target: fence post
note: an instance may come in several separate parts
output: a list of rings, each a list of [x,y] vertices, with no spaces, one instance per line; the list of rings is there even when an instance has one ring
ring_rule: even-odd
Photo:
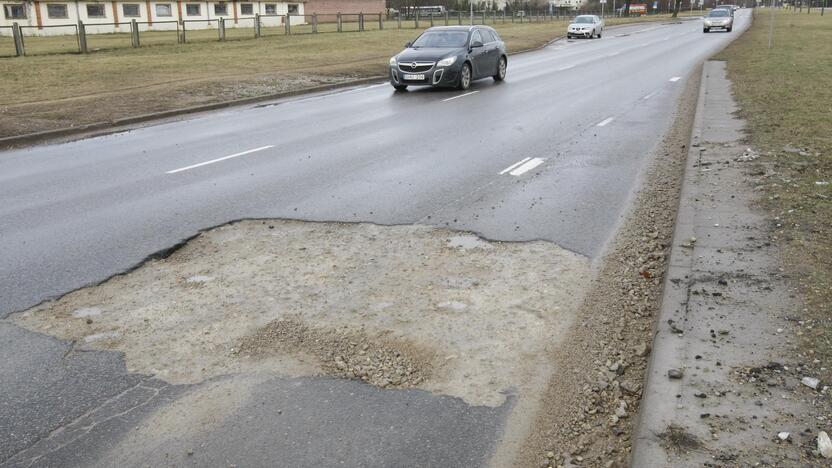
[[[85,29],[85,26],[81,20],[79,20],[77,25],[78,39],[80,52],[85,54],[88,53],[87,41]]]
[[[181,28],[181,43],[185,44],[186,42],[186,24],[184,20],[180,20]]]
[[[418,29],[419,29],[419,12],[418,7],[415,11],[415,28]]]
[[[462,25],[462,13],[461,11],[457,11],[457,13],[458,25]]]
[[[291,16],[288,12],[285,16],[285,34],[287,35],[291,35]]]
[[[379,13],[379,30],[383,30],[384,27],[383,22],[383,16],[382,18],[383,13]]]
[[[255,14],[254,21],[254,37],[257,38],[261,37],[261,18],[259,13]]]
[[[486,22],[486,12],[487,11],[483,10],[482,15],[482,22],[485,26]]]
[[[130,23],[131,41],[132,48],[136,48],[140,47],[140,41],[138,27],[136,19],[132,19]]]
[[[447,26],[449,25],[449,14],[447,10],[446,10],[444,14],[444,25]]]
[[[364,30],[364,17],[363,12],[360,12],[359,15],[359,32],[363,32]]]
[[[401,29],[401,12],[398,12],[396,16],[397,16],[397,28],[400,29]]]
[[[312,18],[312,27],[313,33],[317,34],[318,32],[318,24],[317,13],[313,13]]]
[[[218,23],[218,33],[219,41],[225,41],[225,22],[224,18],[219,18]]]
[[[18,23],[14,22],[12,26],[12,30],[15,48],[16,54],[17,57],[25,56],[25,49],[22,31]]]
[[[342,16],[340,12],[338,13],[337,14],[337,32],[342,32]]]

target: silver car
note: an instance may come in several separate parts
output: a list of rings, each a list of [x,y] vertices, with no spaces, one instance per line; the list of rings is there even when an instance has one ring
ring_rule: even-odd
[[[581,15],[576,17],[574,21],[568,25],[567,32],[567,38],[569,39],[575,37],[591,38],[596,37],[601,38],[604,26],[603,20],[599,17],[595,15]]]
[[[732,32],[733,22],[733,13],[727,9],[719,8],[710,11],[704,20],[703,29],[703,33],[708,33],[712,29],[722,29],[728,32]]]

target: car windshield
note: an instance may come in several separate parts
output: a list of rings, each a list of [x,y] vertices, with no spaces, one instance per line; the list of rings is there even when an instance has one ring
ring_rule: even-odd
[[[725,17],[729,16],[729,12],[727,10],[723,9],[717,9],[719,10],[714,10],[709,13],[710,18],[711,17]]]
[[[579,16],[575,19],[574,23],[583,24],[592,24],[593,22],[593,17],[589,16]]]
[[[438,48],[456,48],[463,47],[467,43],[468,33],[464,31],[429,31],[424,33],[416,39],[412,45],[415,48],[423,47]]]

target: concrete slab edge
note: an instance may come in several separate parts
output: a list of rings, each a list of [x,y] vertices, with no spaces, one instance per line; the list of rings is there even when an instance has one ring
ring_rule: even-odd
[[[704,62],[701,73],[700,88],[678,208],[667,272],[665,276],[660,308],[655,327],[651,354],[640,407],[641,409],[634,433],[631,467],[655,467],[672,465],[669,455],[662,446],[659,435],[674,421],[676,396],[681,393],[682,380],[668,378],[668,370],[680,367],[686,351],[685,341],[673,332],[668,321],[681,324],[686,316],[693,259],[693,249],[686,247],[694,236],[695,194],[695,168],[700,159],[699,145],[703,131],[703,122],[705,114],[705,99],[708,89],[708,62]]]

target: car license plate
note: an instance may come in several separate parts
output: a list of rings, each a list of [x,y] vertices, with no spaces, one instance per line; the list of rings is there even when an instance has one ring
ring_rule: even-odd
[[[404,74],[403,76],[404,80],[423,80],[425,79],[425,75],[423,74]]]

